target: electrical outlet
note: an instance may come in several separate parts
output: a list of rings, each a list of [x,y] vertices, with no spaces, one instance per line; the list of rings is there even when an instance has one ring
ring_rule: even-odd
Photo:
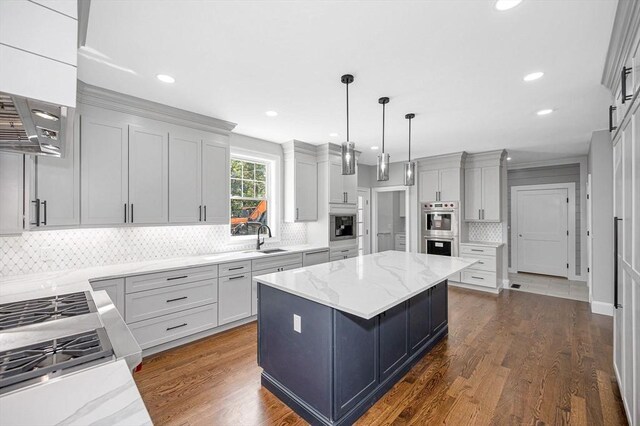
[[[301,318],[299,315],[293,314],[293,327],[295,332],[301,333]]]

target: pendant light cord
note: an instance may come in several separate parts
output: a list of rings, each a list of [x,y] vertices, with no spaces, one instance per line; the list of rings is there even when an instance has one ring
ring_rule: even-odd
[[[349,142],[349,92],[348,88],[350,83],[346,83],[346,116],[347,120],[346,125],[347,123],[346,132],[346,141]]]
[[[411,159],[411,121],[413,120],[409,119],[409,139],[408,156],[408,160],[410,163]]]
[[[383,117],[382,136],[382,154],[384,154],[384,150],[385,134],[385,117],[386,103],[383,103]]]

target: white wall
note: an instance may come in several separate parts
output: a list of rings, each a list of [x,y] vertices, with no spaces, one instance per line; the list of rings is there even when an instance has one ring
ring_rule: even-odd
[[[613,227],[612,223],[613,217],[613,151],[609,132],[605,130],[593,132],[588,155],[588,171],[591,175],[592,226],[591,233],[593,246],[592,299],[593,303],[604,303],[609,305],[613,303]]]

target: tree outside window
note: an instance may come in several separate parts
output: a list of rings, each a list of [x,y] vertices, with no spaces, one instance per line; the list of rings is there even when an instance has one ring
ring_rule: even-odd
[[[251,235],[255,235],[261,225],[268,225],[267,172],[267,168],[266,164],[262,163],[231,158],[231,223],[230,230],[232,236]]]

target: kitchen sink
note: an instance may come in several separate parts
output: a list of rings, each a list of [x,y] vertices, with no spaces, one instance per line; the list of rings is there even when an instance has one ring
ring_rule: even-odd
[[[287,250],[282,249],[278,248],[273,248],[275,249],[270,249],[259,251],[257,252],[265,254],[270,254],[282,252],[286,252]]]

